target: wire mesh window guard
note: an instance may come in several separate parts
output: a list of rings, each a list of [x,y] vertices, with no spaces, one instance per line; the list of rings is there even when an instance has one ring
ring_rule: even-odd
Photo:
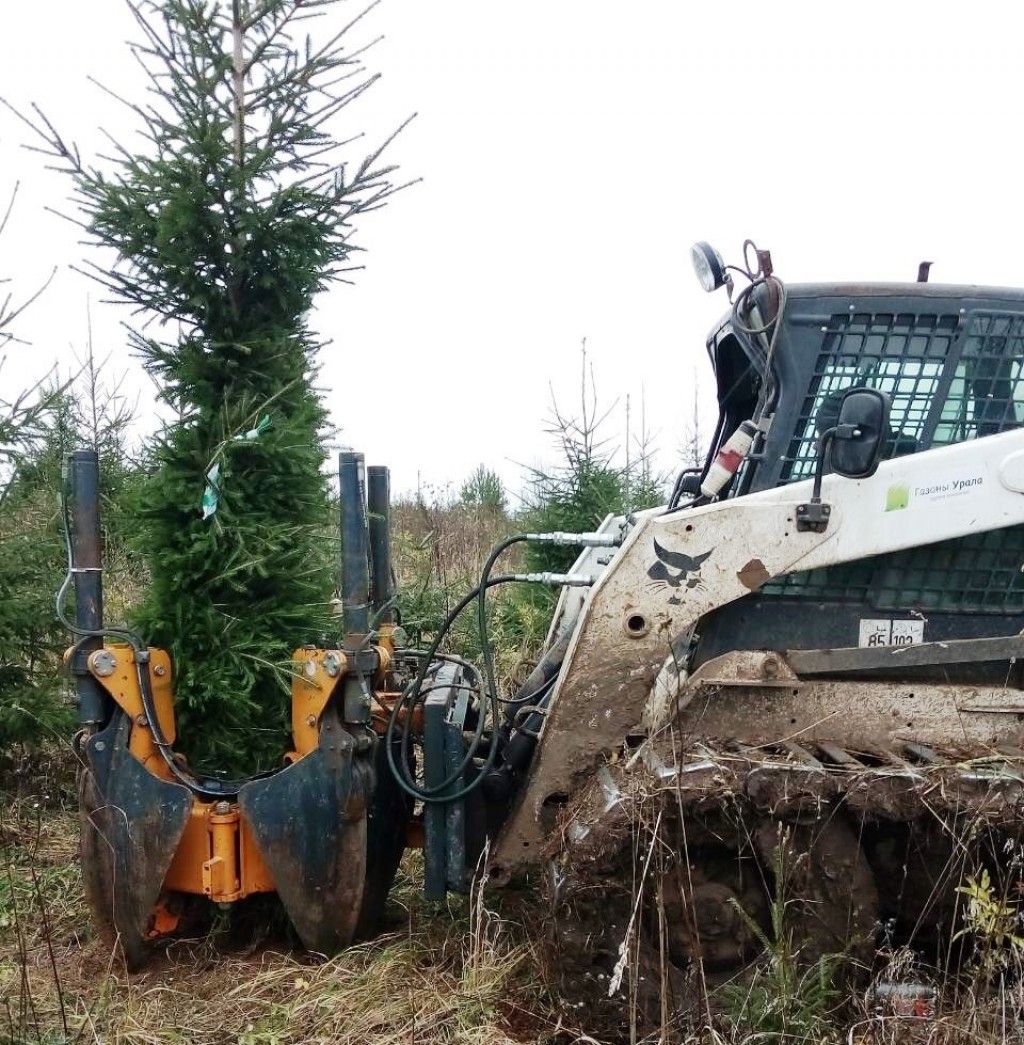
[[[893,402],[885,458],[998,433],[1024,422],[1024,314],[976,312],[965,319],[953,313],[835,315],[823,330],[821,346],[783,469],[784,484],[813,477],[820,432],[835,422],[840,398],[849,387],[866,386],[886,391]],[[825,600],[862,601],[876,609],[998,613],[1024,613],[1024,526],[966,537],[839,566],[795,574],[766,586],[764,594]]]

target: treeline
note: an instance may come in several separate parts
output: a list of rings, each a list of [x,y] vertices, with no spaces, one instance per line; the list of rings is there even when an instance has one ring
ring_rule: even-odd
[[[0,752],[71,737],[75,714],[59,662],[72,637],[56,617],[55,596],[67,572],[67,538],[62,493],[62,462],[71,450],[92,446],[101,457],[106,621],[137,626],[149,579],[144,501],[154,460],[130,443],[131,409],[117,388],[108,386],[101,368],[89,357],[75,381],[38,388],[21,400],[32,405],[14,417],[9,403],[0,437],[0,697]],[[514,531],[592,529],[608,514],[647,506],[664,500],[664,479],[652,469],[649,453],[637,451],[625,464],[614,440],[603,437],[608,419],[585,404],[579,417],[554,409],[549,427],[557,450],[553,467],[532,472],[513,503],[498,473],[482,463],[456,490],[423,490],[396,500],[392,515],[393,556],[402,622],[412,641],[429,641],[453,605],[476,584],[490,548]],[[528,671],[544,637],[557,593],[548,589],[516,584],[497,592],[492,600],[490,632],[503,685],[513,687]],[[510,553],[509,567],[532,571],[568,569],[576,553],[571,549],[531,546]],[[480,650],[475,614],[465,614],[452,633],[451,645],[470,658]],[[323,527],[326,554],[334,549],[333,511]],[[66,612],[73,613],[73,592],[68,593]],[[286,685],[281,687],[281,702],[288,700]]]

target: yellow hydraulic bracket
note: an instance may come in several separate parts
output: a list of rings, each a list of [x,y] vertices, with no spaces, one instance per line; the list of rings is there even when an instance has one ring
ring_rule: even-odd
[[[217,903],[231,903],[256,893],[275,892],[275,885],[258,850],[252,830],[236,801],[202,799],[193,795],[190,817],[163,883],[163,890],[203,896]],[[128,745],[130,753],[154,776],[173,782],[174,777],[156,743],[145,712],[132,648],[125,644],[109,644],[91,653],[87,661],[90,672],[133,722]],[[293,654],[292,719],[294,750],[286,755],[288,762],[296,762],[317,748],[320,717],[331,696],[347,674],[348,662],[343,651],[302,648]],[[148,670],[153,702],[164,739],[172,744],[176,736],[170,656],[165,650],[150,647]],[[391,660],[391,645],[384,639],[378,647],[380,668],[366,683],[375,689],[382,682]],[[154,930],[157,934],[171,930],[178,919],[164,906],[157,909]],[[379,694],[382,700],[397,695]]]

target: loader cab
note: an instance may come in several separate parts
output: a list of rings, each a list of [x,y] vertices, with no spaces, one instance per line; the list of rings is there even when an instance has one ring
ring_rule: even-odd
[[[893,405],[882,460],[1001,432],[1024,423],[1024,291],[918,283],[881,285],[789,285],[776,346],[769,362],[765,337],[750,336],[731,313],[713,330],[707,345],[716,376],[719,418],[708,462],[742,419],[755,419],[765,431],[725,495],[733,498],[813,477],[819,437],[846,390],[859,385],[886,391]],[[696,664],[732,649],[834,648],[857,645],[863,620],[923,619],[925,641],[1014,633],[1024,628],[1024,527],[978,533],[948,542],[789,576],[709,616],[701,625]]]
[[[1024,423],[1024,292],[921,284],[874,286],[799,285],[788,288],[786,309],[773,358],[769,365],[765,339],[746,334],[730,314],[712,332],[707,346],[716,377],[719,417],[708,461],[742,420],[755,419],[767,433],[728,492],[732,497],[810,478],[814,471],[818,439],[847,389],[864,385],[888,393],[892,403],[889,434],[883,455],[884,459],[998,433]]]

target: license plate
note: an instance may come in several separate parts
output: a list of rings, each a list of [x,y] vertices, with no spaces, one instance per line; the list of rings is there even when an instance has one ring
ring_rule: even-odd
[[[870,647],[907,646],[924,642],[924,621],[909,619],[861,619],[859,625],[859,647]]]

